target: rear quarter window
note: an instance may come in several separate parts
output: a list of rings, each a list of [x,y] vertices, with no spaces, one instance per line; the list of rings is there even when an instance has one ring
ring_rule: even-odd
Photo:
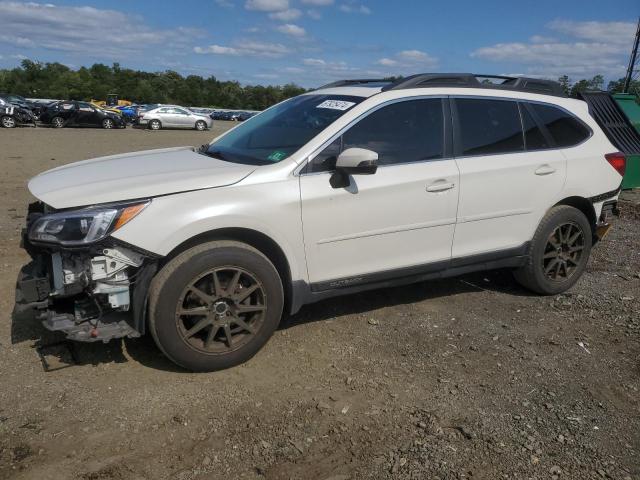
[[[530,106],[535,113],[539,120],[545,127],[553,139],[556,147],[567,147],[574,146],[581,143],[589,137],[591,133],[589,129],[580,121],[571,114],[557,107],[546,105],[531,103]]]

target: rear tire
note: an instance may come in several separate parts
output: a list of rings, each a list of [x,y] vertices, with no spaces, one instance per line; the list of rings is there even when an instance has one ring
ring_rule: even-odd
[[[214,371],[229,368],[245,362],[255,355],[269,339],[279,324],[282,314],[284,302],[283,287],[279,274],[267,257],[257,250],[243,243],[231,241],[215,241],[194,247],[182,253],[166,264],[153,280],[149,293],[149,329],[160,350],[173,362],[191,371]]]
[[[553,207],[543,218],[536,231],[532,240],[529,258],[524,266],[514,272],[515,279],[524,287],[537,293],[545,295],[553,295],[566,291],[576,283],[586,268],[592,245],[592,230],[589,221],[581,211],[573,207],[565,205]]]
[[[161,122],[158,120],[151,120],[149,123],[149,128],[152,130],[160,130],[162,127]]]
[[[0,124],[5,128],[15,128],[16,126],[16,122],[14,118],[6,115],[7,116],[3,116],[0,120]]]
[[[55,128],[60,128],[64,127],[65,123],[64,119],[61,117],[53,117],[51,121],[51,125]]]

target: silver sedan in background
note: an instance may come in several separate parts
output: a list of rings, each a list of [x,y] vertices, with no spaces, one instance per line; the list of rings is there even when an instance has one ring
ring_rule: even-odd
[[[153,130],[159,130],[163,128],[178,128],[195,129],[201,131],[211,128],[213,121],[209,116],[196,113],[184,107],[168,105],[163,105],[148,111],[142,112],[138,118],[138,123]]]

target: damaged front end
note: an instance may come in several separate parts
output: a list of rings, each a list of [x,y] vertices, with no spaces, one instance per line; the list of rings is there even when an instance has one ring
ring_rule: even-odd
[[[137,337],[145,333],[145,308],[148,288],[157,268],[157,257],[108,236],[144,209],[148,201],[117,205],[106,205],[74,210],[56,211],[39,202],[30,205],[26,228],[23,232],[22,247],[32,256],[32,261],[21,270],[17,283],[16,304],[23,309],[32,308],[47,330],[64,332],[69,339],[88,342],[99,341],[106,342],[114,338]]]

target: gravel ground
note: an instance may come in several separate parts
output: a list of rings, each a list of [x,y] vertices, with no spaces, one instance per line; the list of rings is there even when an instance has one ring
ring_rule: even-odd
[[[1,206],[0,225],[0,310],[0,478],[33,479],[316,479],[321,480],[376,479],[640,479],[640,218],[637,198],[623,205],[623,214],[607,240],[597,247],[583,279],[569,293],[555,297],[534,296],[514,285],[508,272],[489,272],[354,295],[309,306],[285,322],[264,349],[247,364],[227,371],[209,374],[186,373],[165,360],[149,338],[88,345],[76,344],[74,364],[66,347],[49,347],[51,365],[65,368],[45,373],[36,348],[59,339],[28,318],[12,315],[15,277],[28,256],[17,247],[29,197],[24,183],[37,172],[79,159],[148,148],[205,143],[212,132],[19,129],[0,131]]]

